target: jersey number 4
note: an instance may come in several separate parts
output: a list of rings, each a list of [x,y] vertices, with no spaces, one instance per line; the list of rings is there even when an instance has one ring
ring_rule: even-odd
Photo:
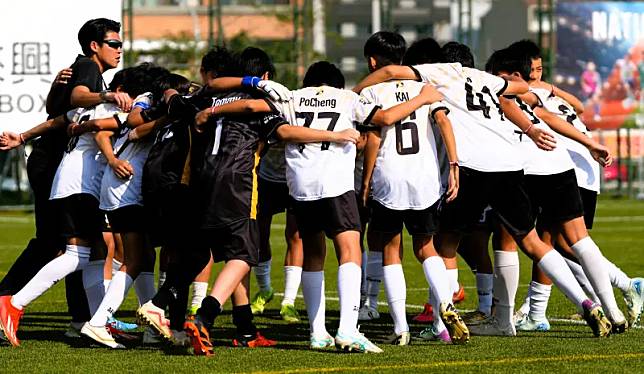
[[[333,131],[339,119],[340,114],[336,112],[321,112],[317,113],[317,120],[330,120],[326,129],[328,131]],[[296,114],[297,118],[304,119],[304,127],[311,127],[315,118],[316,112],[297,112]],[[321,142],[321,150],[323,151],[328,150],[330,146],[330,142]],[[305,145],[300,143],[299,148],[300,152],[303,152]]]
[[[503,113],[499,102],[495,100],[494,96],[490,90],[487,86],[483,86],[480,92],[474,92],[473,86],[470,84],[471,82],[470,78],[467,78],[467,82],[465,84],[466,98],[466,102],[468,111],[482,111],[483,116],[488,119],[491,118],[490,113],[490,107],[485,100],[484,93],[488,96],[497,109],[499,115],[502,121],[504,120]],[[474,104],[474,97],[476,96],[478,100],[478,104]]]
[[[415,122],[410,122],[415,120],[416,116],[415,112],[412,112],[409,117],[410,121],[404,122],[400,121],[395,124],[396,149],[398,154],[403,155],[415,154],[419,152],[419,139],[418,128]],[[405,134],[409,134],[406,138]]]

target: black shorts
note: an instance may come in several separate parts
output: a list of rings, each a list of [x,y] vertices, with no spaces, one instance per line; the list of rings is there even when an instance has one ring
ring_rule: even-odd
[[[129,205],[110,211],[106,211],[109,223],[114,233],[135,232],[146,232],[148,227],[148,216],[144,207],[139,205]]]
[[[271,216],[285,211],[291,207],[291,200],[290,200],[288,187],[286,183],[274,182],[258,177],[258,215]]]
[[[197,225],[198,210],[193,200],[194,195],[189,187],[184,185],[176,185],[154,194],[149,194],[145,202],[145,209],[149,219],[148,231],[152,242],[155,246],[170,246],[176,248],[185,247],[190,245],[196,237],[198,233],[196,229]]]
[[[583,205],[577,184],[574,168],[562,173],[550,175],[525,175],[526,191],[530,199],[533,219],[537,220],[540,226],[545,225],[547,226],[562,223],[584,215]]]
[[[367,224],[371,221],[371,203],[372,199],[370,196],[367,201],[367,206],[363,206],[361,202],[361,197],[359,193],[355,194],[358,206],[358,210],[360,221],[361,229],[363,233],[366,228]]]
[[[582,188],[579,188],[579,192],[582,200],[585,224],[587,229],[592,229],[594,222],[595,215],[597,202],[597,198],[598,192]]]
[[[355,193],[354,191],[349,191],[339,196],[310,201],[298,201],[293,199],[293,206],[299,231],[301,235],[311,234],[324,231],[327,237],[332,238],[338,234],[345,231],[361,231],[359,211]]]
[[[199,234],[200,236],[200,245],[211,249],[214,262],[228,261],[233,260],[241,260],[247,263],[251,266],[257,266],[259,258],[259,228],[256,220],[252,219],[242,219],[226,226],[215,228],[202,229]]]
[[[99,201],[91,194],[82,193],[72,195],[64,198],[51,200],[59,214],[59,219],[58,223],[61,235],[65,238],[81,238],[91,240],[100,237],[103,223],[103,215],[99,207]]]
[[[425,209],[421,210],[414,210],[410,209],[404,210],[396,210],[388,208],[374,200],[371,203],[371,209],[372,215],[370,223],[370,230],[383,233],[401,233],[403,228],[403,222],[410,235],[414,236],[419,235],[435,235],[438,231],[438,208],[440,201]]]
[[[481,217],[482,213],[488,205],[494,210],[495,218],[506,227],[511,234],[517,236],[524,236],[534,228],[534,222],[531,216],[530,201],[525,190],[523,171],[493,172],[483,172],[464,167],[460,167],[460,184],[457,198],[452,202],[443,204],[439,215],[440,219],[441,231],[455,231],[464,233],[472,231]]]

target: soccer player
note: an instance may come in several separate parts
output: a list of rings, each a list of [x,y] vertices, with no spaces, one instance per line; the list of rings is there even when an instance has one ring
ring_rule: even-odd
[[[460,173],[459,196],[450,204],[446,204],[441,221],[441,239],[439,252],[449,257],[456,251],[462,234],[479,217],[486,206],[490,205],[503,224],[519,244],[522,250],[535,260],[584,314],[595,335],[604,336],[610,332],[610,322],[606,319],[600,306],[587,299],[561,255],[539,239],[529,213],[530,206],[524,190],[522,157],[514,145],[513,133],[515,124],[541,148],[550,150],[555,146],[552,135],[532,126],[516,104],[502,96],[526,93],[528,89],[527,83],[512,77],[499,77],[454,63],[416,65],[412,67],[400,66],[386,66],[369,75],[354,90],[359,91],[371,85],[392,79],[419,79],[437,86],[447,102],[457,144]],[[519,261],[517,252],[495,251],[495,297],[499,300],[496,305],[497,333],[512,335],[516,334],[512,320],[515,294],[518,286],[518,273]]]
[[[433,236],[437,231],[437,213],[442,193],[438,155],[430,118],[437,123],[446,146],[450,168],[445,199],[449,204],[458,194],[458,175],[456,149],[450,122],[447,118],[447,108],[438,102],[429,107],[422,107],[394,126],[383,128],[380,134],[369,134],[379,138],[379,143],[371,143],[366,152],[377,152],[377,158],[366,169],[373,169],[371,181],[365,179],[364,186],[371,184],[372,198],[372,218],[369,229],[379,238],[379,247],[383,249],[383,268],[385,288],[391,314],[394,321],[394,332],[385,342],[400,345],[410,344],[410,335],[405,312],[406,288],[402,264],[402,228],[404,223],[412,237],[414,254],[423,267],[426,279],[434,294],[435,309],[440,310],[442,320],[448,325],[447,330],[441,321],[438,333],[449,336],[456,343],[468,342],[469,333],[452,304],[452,296],[445,264],[434,248]],[[400,64],[405,48],[405,40],[398,34],[387,32],[378,32],[370,37],[365,44],[364,51],[371,72],[385,66]],[[361,94],[369,100],[385,108],[407,100],[423,87],[423,83],[402,80],[385,82],[365,89]],[[416,173],[400,173],[404,164],[404,169],[411,168]]]

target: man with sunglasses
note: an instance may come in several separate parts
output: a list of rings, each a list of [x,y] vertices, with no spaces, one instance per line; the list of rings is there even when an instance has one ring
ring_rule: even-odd
[[[88,20],[79,30],[78,39],[83,52],[70,67],[72,76],[64,81],[57,79],[52,86],[47,98],[46,107],[49,119],[54,118],[74,108],[83,107],[87,108],[103,102],[113,102],[126,111],[130,109],[132,100],[127,94],[105,91],[107,87],[102,76],[105,71],[117,67],[122,53],[122,43],[119,35],[121,23],[103,18]],[[27,170],[30,183],[34,192],[36,235],[14,264],[0,284],[0,295],[11,295],[22,289],[37,272],[65,248],[65,241],[61,234],[57,212],[49,200],[53,179],[67,145],[68,139],[64,130],[52,132],[32,142],[33,150],[28,159]],[[82,323],[90,318],[80,270],[66,277],[66,292],[72,323],[66,335],[72,337],[77,337]]]

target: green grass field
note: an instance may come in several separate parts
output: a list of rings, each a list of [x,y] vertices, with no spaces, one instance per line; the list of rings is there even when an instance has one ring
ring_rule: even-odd
[[[594,338],[589,328],[567,319],[576,309],[555,289],[547,312],[553,327],[549,333],[520,333],[516,338],[474,337],[467,346],[455,346],[436,343],[417,343],[405,348],[381,345],[386,353],[377,355],[342,354],[335,351],[313,352],[308,349],[308,322],[289,325],[279,319],[279,296],[269,304],[266,313],[254,319],[266,336],[280,341],[276,348],[256,349],[231,348],[230,340],[234,331],[229,312],[218,319],[212,336],[216,346],[214,356],[209,358],[189,356],[185,352],[165,351],[159,347],[151,347],[135,344],[125,351],[115,351],[90,345],[84,340],[68,340],[63,335],[68,323],[63,285],[59,284],[28,307],[18,333],[23,345],[17,349],[0,342],[0,372],[169,372],[326,372],[343,371],[366,372],[458,371],[463,372],[544,372],[554,370],[562,372],[644,372],[644,329],[632,329],[625,334],[603,339]],[[605,255],[631,276],[644,275],[644,202],[600,199],[593,236]],[[33,218],[30,214],[0,212],[0,277],[4,275],[33,233]],[[420,309],[426,297],[426,287],[422,269],[411,253],[407,252],[405,261],[409,321]],[[332,335],[337,327],[338,313],[335,258],[330,257],[326,266],[327,326]],[[273,229],[273,286],[279,293],[283,288],[282,260],[285,246],[283,240],[283,216],[276,216]],[[362,324],[361,331],[374,342],[379,343],[393,328],[385,305],[379,307],[382,317],[378,322]],[[466,287],[467,297],[459,309],[470,310],[477,304],[473,276],[462,263],[459,278]],[[530,265],[526,257],[521,255],[522,269],[517,306],[525,296],[530,276]],[[136,299],[132,291],[116,317],[133,322]],[[299,297],[295,306],[305,315],[304,303]],[[420,331],[424,326],[411,324],[412,333]],[[620,292],[615,290],[619,303],[623,305]],[[409,238],[405,239],[406,248],[410,248]],[[386,301],[382,290],[380,300]]]

